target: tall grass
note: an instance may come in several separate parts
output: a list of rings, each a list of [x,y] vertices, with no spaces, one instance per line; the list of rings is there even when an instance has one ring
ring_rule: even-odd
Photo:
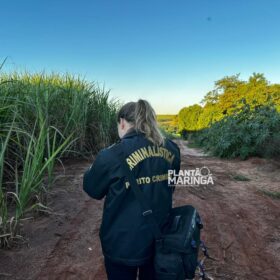
[[[20,218],[24,213],[29,210],[28,207],[29,203],[33,196],[37,194],[42,186],[44,175],[44,171],[48,168],[50,168],[48,175],[52,174],[52,169],[54,160],[58,154],[69,142],[71,135],[59,146],[54,150],[50,153],[48,152],[48,157],[44,158],[45,151],[46,147],[46,143],[49,137],[49,129],[45,127],[45,122],[40,127],[40,131],[38,137],[36,138],[33,133],[30,138],[30,141],[27,150],[21,175],[19,181],[16,181],[16,186],[21,186],[16,188],[17,192],[15,193],[17,205],[16,212],[16,219]],[[43,205],[38,200],[38,203],[32,204],[30,209],[34,209],[32,208]]]
[[[2,188],[4,169],[4,158],[8,143],[11,133],[12,129],[12,125],[6,136],[4,140],[0,138],[0,190],[0,245],[3,246],[10,235],[7,228],[8,224],[8,208],[7,203],[6,194],[3,188]]]
[[[110,100],[108,91],[99,87],[95,84],[67,74],[62,76],[57,74],[47,75],[43,73],[38,74],[16,73],[10,74],[0,74],[0,201],[0,246],[9,246],[11,240],[17,236],[18,222],[26,213],[36,209],[43,209],[47,207],[40,199],[42,193],[46,192],[46,187],[43,181],[46,176],[48,180],[47,188],[53,184],[53,170],[56,162],[69,157],[82,157],[89,156],[117,139],[116,123],[116,114],[119,105],[118,101]]]

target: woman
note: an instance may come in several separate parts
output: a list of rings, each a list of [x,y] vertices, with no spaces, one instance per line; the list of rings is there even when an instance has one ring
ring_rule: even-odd
[[[145,218],[142,214],[141,208],[133,193],[125,176],[125,172],[121,166],[121,162],[124,161],[123,152],[131,171],[137,180],[138,185],[147,197],[157,221],[161,226],[172,205],[172,194],[174,189],[168,186],[167,176],[169,168],[178,171],[180,167],[180,152],[178,146],[170,140],[163,137],[158,127],[154,110],[148,102],[140,99],[136,102],[129,102],[120,109],[117,118],[120,141],[109,147],[100,151],[91,167],[84,173],[83,189],[91,198],[100,199],[106,196],[104,204],[102,222],[99,234],[101,241],[107,275],[109,280],[135,280],[138,272],[140,280],[148,280],[153,279],[153,246],[154,238]]]

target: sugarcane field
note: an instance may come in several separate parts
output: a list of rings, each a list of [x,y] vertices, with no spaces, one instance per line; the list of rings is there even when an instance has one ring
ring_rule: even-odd
[[[57,1],[44,2],[15,0],[1,4],[0,38],[0,280],[228,280],[280,280],[280,41],[276,35],[280,25],[278,13],[280,5],[277,1],[193,1],[80,1]]]

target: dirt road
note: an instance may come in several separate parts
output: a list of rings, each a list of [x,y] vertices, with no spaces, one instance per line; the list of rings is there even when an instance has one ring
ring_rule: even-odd
[[[265,195],[261,190],[280,191],[280,168],[277,162],[254,158],[244,161],[238,159],[232,160],[223,160],[207,156],[195,149],[187,148],[184,141],[178,140],[181,151],[182,159],[181,169],[193,169],[205,166],[209,168],[213,176],[214,185],[194,187],[181,187],[176,189],[174,197],[174,206],[191,204],[198,208],[204,223],[204,230],[202,236],[209,248],[211,254],[217,261],[207,260],[206,265],[207,270],[214,279],[251,280],[255,279],[280,280],[280,200]],[[65,163],[66,171],[64,175],[61,167],[56,169],[56,175],[60,174],[52,191],[49,195],[50,206],[54,210],[54,214],[37,217],[33,220],[25,220],[23,224],[28,244],[9,250],[0,250],[0,279],[52,279],[71,279],[99,280],[106,279],[98,234],[102,213],[103,202],[90,199],[82,190],[82,177],[84,172],[92,162],[82,161],[69,161]],[[240,181],[245,176],[250,181]]]

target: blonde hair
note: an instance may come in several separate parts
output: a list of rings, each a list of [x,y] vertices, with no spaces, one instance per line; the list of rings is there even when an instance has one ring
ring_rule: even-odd
[[[154,144],[159,146],[164,144],[164,137],[161,132],[157,124],[156,115],[154,110],[148,101],[140,99],[136,102],[129,102],[122,106],[119,112],[117,117],[119,123],[121,118],[123,118],[130,123],[131,123],[136,131],[144,133],[146,138]]]

